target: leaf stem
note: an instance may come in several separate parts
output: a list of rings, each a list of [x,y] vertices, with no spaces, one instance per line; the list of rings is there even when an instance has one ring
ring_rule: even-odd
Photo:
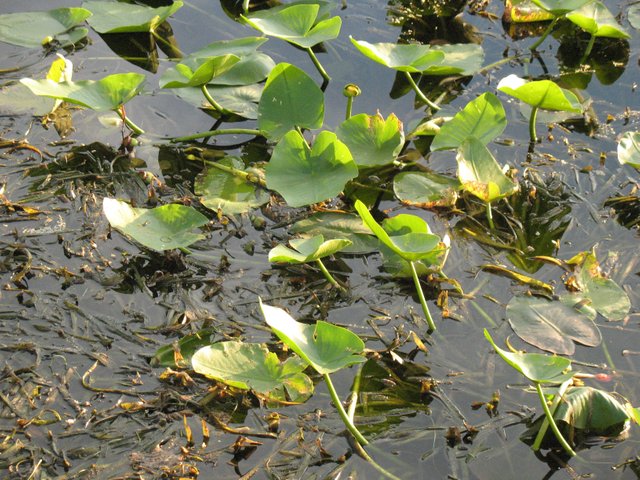
[[[314,65],[319,72],[323,78],[325,82],[329,82],[331,79],[321,64],[313,51],[311,47],[309,47],[306,49]]]
[[[536,123],[537,117],[538,107],[533,107],[530,115],[529,126],[530,139],[531,143],[535,144],[537,142],[536,127]]]
[[[208,102],[213,106],[215,110],[222,114],[228,113],[228,111],[215,101],[209,92],[208,92],[206,84],[200,86],[201,91]]]
[[[559,386],[557,394],[555,395],[551,406],[549,410],[552,416],[554,415],[557,408],[566,390],[573,379],[571,378]],[[546,416],[532,445],[532,449],[536,451],[540,449],[542,442],[547,431],[549,426],[549,422]]]
[[[318,259],[317,258],[316,263],[329,283],[335,287],[342,291],[346,291],[346,289],[339,284],[331,274],[321,260],[322,259]]]
[[[418,294],[422,308],[424,314],[429,328],[429,333],[436,331],[436,326],[428,308],[420,282],[415,265],[415,261],[409,261],[414,282],[416,290]]]
[[[595,44],[596,36],[592,34],[586,49],[580,61],[580,65],[581,64],[585,63],[592,51],[594,44]]]
[[[242,134],[260,136],[264,135],[260,130],[252,129],[248,129],[236,128],[234,129],[224,129],[214,130],[203,132],[198,133],[191,135],[180,137],[175,137],[170,139],[171,143],[185,142],[202,138],[213,136],[229,134]]]
[[[325,373],[323,375],[332,400],[344,424],[359,444],[363,446],[369,443],[359,431],[350,419],[345,410],[338,396],[329,374]]]
[[[491,202],[487,202],[486,205],[486,214],[489,225],[489,226],[492,231],[495,230],[495,225],[493,219]]]
[[[122,105],[115,111],[121,118],[125,124],[134,134],[138,135],[142,135],[146,132],[138,126],[132,121],[128,118],[126,114],[124,109],[124,105]]]
[[[440,110],[440,107],[426,97],[420,89],[414,80],[409,72],[404,72],[407,79],[418,97],[432,109],[437,111]]]
[[[551,32],[560,18],[562,17],[558,16],[551,21],[551,22],[538,40],[533,44],[529,47],[529,50],[533,52],[534,51],[540,46]]]
[[[345,119],[348,120],[352,115],[352,109],[353,101],[353,97],[348,97],[347,100],[346,108],[346,112]]]
[[[349,419],[353,422],[354,421],[356,406],[357,408],[357,401],[360,387],[362,370],[362,364],[359,364],[356,375],[354,379],[352,391],[350,396],[348,409],[347,411]]]
[[[545,415],[554,434],[561,445],[570,456],[576,456],[575,452],[567,442],[559,430],[551,412],[550,413],[549,406],[548,407],[540,382],[535,382],[537,392],[544,411]]]

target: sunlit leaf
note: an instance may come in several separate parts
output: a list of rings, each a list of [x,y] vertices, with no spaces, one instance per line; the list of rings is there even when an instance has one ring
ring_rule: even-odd
[[[432,172],[424,172],[408,171],[399,173],[394,177],[393,186],[394,192],[397,198],[403,203],[420,207],[427,208],[453,206],[458,198],[458,191],[463,187],[458,179]]]
[[[205,85],[211,82],[218,76],[223,74],[229,70],[240,61],[240,57],[231,54],[213,57],[190,57],[182,61],[173,67],[164,72],[160,79],[160,88],[171,88],[194,87]]]
[[[618,159],[621,164],[628,164],[636,168],[640,169],[640,132],[625,132],[621,138],[617,148]]]
[[[274,141],[278,140],[295,127],[313,129],[321,128],[324,117],[324,95],[312,78],[299,68],[286,63],[280,63],[269,74],[260,102],[258,110],[258,127],[270,139]]]
[[[497,89],[520,100],[534,107],[548,110],[567,111],[580,113],[582,109],[580,102],[574,93],[568,90],[561,88],[555,83],[549,80],[527,81],[513,74],[502,79],[498,84]]]
[[[322,235],[326,239],[349,239],[352,243],[346,246],[341,250],[345,253],[359,254],[372,252],[378,249],[379,242],[359,216],[350,214],[333,212],[318,212],[307,218],[297,222],[291,227],[290,232],[307,236]]]
[[[354,158],[355,163],[359,166],[371,167],[384,165],[394,162],[400,152],[404,143],[404,135],[401,122],[393,113],[385,120],[380,114],[374,115],[358,114],[344,121],[336,130],[337,137],[346,144]]]
[[[504,361],[522,374],[532,382],[539,383],[560,384],[573,377],[571,370],[571,360],[567,358],[563,357],[532,353],[525,353],[505,351],[496,345],[488,331],[484,329],[485,338],[489,341],[497,353],[502,357]]]
[[[200,349],[191,358],[192,367],[197,373],[239,389],[249,389],[277,400],[304,401],[313,393],[313,381],[302,371],[308,367],[306,362],[297,357],[291,357],[281,363],[276,354],[269,351],[265,345],[235,341],[215,343]]]
[[[342,191],[346,183],[357,176],[358,170],[347,147],[337,139],[335,134],[325,131],[321,132],[316,138],[313,147],[309,147],[305,139],[296,131],[292,130],[283,137],[274,149],[270,160],[265,170],[267,187],[280,193],[285,199],[289,205],[294,207],[308,205],[326,200],[334,197]]]
[[[110,75],[99,80],[90,80],[74,82],[63,82],[59,83],[49,79],[37,80],[26,78],[21,79],[20,82],[31,90],[34,94],[62,100],[71,103],[78,104],[96,111],[104,111],[117,109],[138,94],[145,79],[144,74],[132,73],[123,73]]]
[[[564,14],[575,10],[581,7],[593,0],[532,0],[533,3],[545,10],[551,13],[555,16],[560,16]]]
[[[353,364],[366,361],[365,357],[361,355],[364,348],[364,343],[356,334],[345,328],[322,321],[318,321],[314,324],[304,324],[296,321],[282,309],[260,303],[261,309],[265,320],[279,339],[301,357],[320,374],[329,374]]]
[[[614,16],[602,2],[596,0],[587,3],[579,9],[573,11],[567,14],[565,17],[587,32],[596,37],[620,38],[627,39],[631,37],[623,27],[619,25]]]
[[[203,238],[202,234],[192,233],[192,230],[207,223],[208,219],[203,215],[193,208],[177,204],[170,204],[150,209],[135,208],[124,202],[109,198],[103,198],[103,211],[112,227],[148,248],[161,252],[165,250],[185,247]]]
[[[92,28],[100,33],[153,32],[159,25],[183,6],[182,0],[174,0],[171,5],[154,8],[149,6],[109,1],[99,1],[87,1],[83,3],[84,7],[94,14],[88,21]]]
[[[32,48],[42,47],[44,40],[48,37],[56,40],[64,46],[84,38],[89,31],[85,28],[76,28],[92,15],[91,11],[83,8],[59,8],[48,11],[40,12],[21,12],[0,15],[0,41],[6,42],[15,45]],[[75,31],[73,38],[68,36]]]
[[[424,74],[444,76],[445,75],[472,75],[481,69],[484,61],[484,51],[481,45],[470,43],[460,44],[436,45],[432,46],[432,50],[442,52],[444,57],[441,63],[429,67],[421,72]]]
[[[269,251],[268,260],[275,263],[288,263],[297,264],[308,263],[335,254],[351,244],[351,241],[346,239],[333,239],[325,240],[322,235],[317,235],[312,237],[292,239],[289,242],[291,249],[283,245],[278,245]]]
[[[431,67],[442,64],[445,57],[444,52],[433,49],[430,45],[380,43],[372,44],[365,41],[359,41],[351,37],[352,42],[361,53],[372,60],[393,69],[400,71],[416,73],[425,71]]]
[[[486,145],[500,135],[504,130],[507,124],[506,114],[500,101],[493,93],[487,92],[470,102],[450,120],[444,123],[434,138],[431,147],[432,151],[454,148],[458,148],[467,138],[473,136]]]

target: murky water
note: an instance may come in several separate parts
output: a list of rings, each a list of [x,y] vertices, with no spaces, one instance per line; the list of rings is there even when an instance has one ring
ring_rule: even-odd
[[[101,198],[114,195],[146,201],[150,188],[126,162],[111,164],[115,154],[98,145],[73,151],[80,145],[98,142],[118,148],[120,131],[101,126],[94,112],[74,110],[71,142],[60,144],[58,134],[27,115],[16,115],[6,101],[0,119],[0,138],[29,141],[43,156],[21,144],[5,145],[0,152],[0,180],[8,203],[0,211],[0,366],[0,473],[7,478],[255,478],[377,478],[379,474],[353,452],[320,377],[313,397],[303,405],[272,408],[245,397],[217,391],[207,393],[208,382],[175,374],[159,377],[166,369],[148,363],[157,348],[204,328],[212,330],[212,339],[242,338],[251,341],[273,341],[257,310],[257,298],[289,309],[296,318],[326,318],[363,336],[369,349],[384,350],[396,340],[406,342],[397,350],[407,363],[401,368],[385,354],[365,371],[359,420],[364,435],[373,439],[370,452],[381,465],[402,478],[494,479],[499,478],[637,478],[638,426],[622,443],[593,446],[556,474],[518,438],[539,409],[535,394],[524,392],[522,380],[495,357],[482,335],[482,328],[497,328],[495,336],[509,336],[504,305],[525,287],[478,269],[484,263],[511,265],[507,253],[478,242],[463,231],[463,218],[410,209],[428,220],[435,233],[452,235],[452,249],[444,271],[476,299],[449,298],[449,319],[429,299],[440,330],[430,340],[419,317],[420,307],[411,285],[395,281],[381,269],[380,256],[342,256],[329,266],[351,285],[348,297],[328,289],[322,277],[303,268],[271,269],[266,256],[274,240],[286,238],[289,218],[301,213],[275,210],[256,214],[266,219],[266,229],[257,229],[247,216],[226,224],[216,223],[188,257],[159,255],[141,249],[110,228],[101,211]],[[619,134],[638,129],[638,33],[629,26],[624,13],[630,2],[606,2],[632,34],[629,52],[603,52],[615,59],[615,68],[583,73],[580,79],[592,101],[593,125],[537,126],[543,140],[529,158],[527,123],[517,104],[502,97],[510,122],[501,139],[490,148],[500,162],[557,182],[554,191],[567,211],[556,223],[566,223],[557,254],[562,260],[594,247],[606,273],[626,290],[632,302],[632,314],[622,323],[597,319],[605,340],[600,348],[577,347],[574,357],[585,371],[597,371],[588,365],[605,365],[616,373],[612,382],[594,385],[618,392],[639,406],[638,374],[638,244],[637,231],[623,227],[605,200],[629,192],[640,174],[618,164],[615,151]],[[393,99],[395,75],[357,53],[348,38],[394,42],[409,35],[428,42],[429,22],[390,23],[410,2],[353,1],[335,12],[343,18],[342,35],[319,56],[332,78],[326,92],[325,128],[332,130],[344,119],[343,85],[356,81],[364,93],[355,100],[354,113],[394,113],[408,126],[423,118],[423,110],[414,108],[412,94]],[[212,119],[156,85],[168,62],[161,53],[156,75],[144,71],[115,55],[98,34],[90,33],[91,45],[68,55],[76,67],[73,79],[98,78],[110,73],[131,71],[147,73],[146,93],[127,104],[127,112],[149,132],[136,155],[162,183],[154,194],[167,199],[188,195],[197,169],[161,143],[161,138],[210,129]],[[570,38],[562,43],[550,38],[530,64],[528,55],[461,83],[442,113],[451,114],[509,73],[558,76],[575,57]],[[256,34],[232,21],[215,2],[198,0],[186,4],[170,22],[182,51],[191,52],[213,41]],[[500,21],[502,3],[495,1],[480,16],[467,7],[461,17],[467,37],[481,40],[488,64],[525,50],[531,39],[512,40]],[[44,76],[52,59],[36,52],[0,44],[0,68],[25,67],[0,76],[4,85],[25,76]],[[316,75],[307,54],[273,38],[262,48],[276,60],[293,63]],[[77,5],[81,2],[2,2],[0,13]],[[456,163],[451,153],[434,153],[423,162],[440,172],[455,173]],[[561,289],[561,269],[544,265],[532,275]],[[502,392],[497,416],[471,407],[476,402],[489,402],[496,391]],[[352,368],[335,375],[339,392],[346,397],[355,373]],[[441,23],[438,34],[454,40],[461,24]],[[240,152],[253,158],[264,157],[264,146],[255,145]],[[419,393],[421,382],[432,378],[437,385],[432,395]],[[413,330],[427,342],[428,353],[419,350],[409,334]],[[278,431],[271,431],[267,424],[273,411],[281,415]],[[446,440],[451,428],[462,431],[460,444]],[[39,214],[28,215],[8,202],[37,209]],[[217,139],[218,146],[238,143],[243,138]],[[393,379],[393,370],[402,370],[393,387],[379,378]],[[391,197],[380,208],[397,209]],[[241,435],[259,444],[237,443]]]

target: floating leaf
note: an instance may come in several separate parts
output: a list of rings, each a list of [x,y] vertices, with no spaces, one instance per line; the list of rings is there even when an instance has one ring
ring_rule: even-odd
[[[518,189],[518,184],[507,177],[491,153],[483,143],[474,137],[470,137],[459,146],[456,159],[458,163],[458,176],[463,188],[485,202],[490,202],[515,193]]]
[[[596,37],[602,37],[627,39],[631,36],[617,22],[614,16],[602,2],[596,0],[590,2],[566,15],[566,18],[587,32]]]
[[[512,298],[506,308],[507,318],[514,332],[524,341],[544,350],[563,355],[572,355],[575,350],[574,342],[593,347],[599,345],[601,341],[601,333],[593,321],[593,317],[588,310],[575,308],[566,302],[571,301],[570,296],[563,302],[556,300],[550,301],[544,298],[532,297],[516,297]]]
[[[42,12],[21,12],[0,15],[0,40],[11,44],[31,48],[42,47],[44,39],[50,37],[64,46],[71,44],[85,37],[89,31],[85,28],[76,28],[93,14],[89,10],[82,8],[60,8]]]
[[[628,164],[636,168],[640,169],[640,132],[625,132],[621,138],[617,148],[618,159],[621,164]]]
[[[200,196],[201,203],[212,210],[216,211],[220,210],[223,214],[230,215],[244,213],[269,201],[270,197],[269,193],[262,189],[256,189],[255,185],[246,181],[238,176],[214,167],[210,167],[197,177],[194,185],[195,193]],[[243,172],[245,167],[241,159],[234,157],[220,159],[217,163]]]
[[[458,197],[458,191],[463,187],[458,179],[438,174],[434,172],[410,172],[401,172],[394,177],[393,186],[394,192],[397,198],[403,203],[423,208],[444,207],[450,207],[454,205]]]
[[[357,176],[358,170],[347,147],[337,139],[335,134],[325,131],[321,132],[310,149],[304,138],[297,131],[292,130],[283,137],[273,150],[272,156],[265,170],[267,187],[280,193],[290,206],[298,207],[323,201],[336,196],[341,192],[348,181]]]
[[[605,391],[585,386],[580,387],[571,387],[565,392],[559,405],[554,414],[554,419],[565,423],[573,428],[582,430],[592,435],[609,435],[618,433],[630,419],[626,407],[613,395]]]
[[[268,260],[275,263],[284,263],[299,264],[312,262],[325,257],[335,254],[351,244],[351,241],[346,239],[331,239],[325,241],[323,235],[318,235],[307,238],[290,239],[289,243],[292,248],[289,248],[283,245],[278,245],[269,251]]]
[[[193,229],[201,226],[209,222],[206,217],[193,208],[177,204],[170,204],[150,209],[135,208],[124,202],[109,198],[103,198],[103,210],[111,226],[141,244],[149,248],[160,252],[172,249],[185,247],[203,238],[202,234],[190,233]]]
[[[295,127],[313,129],[321,128],[324,117],[324,94],[312,79],[303,71],[297,67],[286,63],[280,63],[272,71],[267,79],[258,110],[258,127],[270,139],[274,141],[278,140]]]
[[[246,343],[234,341],[216,343],[199,349],[193,356],[191,360],[192,366],[196,372],[239,389],[251,390],[277,400],[298,401],[305,401],[313,392],[313,382],[303,371],[308,366],[301,358],[291,357],[281,363],[275,353],[269,351],[265,345],[252,343]]]
[[[142,32],[152,32],[171,15],[172,15],[183,6],[182,0],[174,0],[171,5],[155,8],[147,6],[109,1],[87,1],[82,5],[94,14],[88,21],[92,28],[99,33],[119,33]]]
[[[445,57],[444,52],[433,49],[430,45],[380,43],[372,44],[368,42],[356,40],[350,36],[351,41],[362,54],[374,61],[396,70],[406,72],[415,73],[422,72],[434,66],[442,64]]]
[[[324,238],[329,239],[341,238],[350,240],[352,243],[346,246],[341,250],[345,253],[358,254],[369,253],[377,250],[379,242],[359,216],[350,214],[333,212],[318,212],[307,218],[299,221],[294,224],[290,230],[293,233],[305,235],[323,235]]]
[[[115,110],[137,95],[145,78],[144,74],[132,73],[125,73],[121,74],[113,74],[96,81],[92,80],[73,82],[66,82],[58,83],[50,79],[40,80],[35,80],[28,78],[24,78],[19,81],[27,87],[36,95],[59,99],[71,103],[78,104],[97,111]]]
[[[498,90],[508,94],[536,108],[558,111],[567,111],[579,113],[582,109],[580,102],[574,93],[560,87],[555,83],[549,80],[527,81],[513,74],[502,79],[497,86]]]
[[[495,350],[503,359],[507,363],[531,381],[537,383],[561,384],[574,376],[571,370],[571,360],[567,358],[563,357],[532,353],[509,352],[497,347],[487,329],[484,329],[485,338],[489,341]]]
[[[454,148],[458,148],[467,138],[473,136],[486,145],[500,135],[504,130],[507,124],[506,114],[500,100],[488,91],[470,102],[450,120],[443,125],[435,136],[431,145],[432,151]]]
[[[401,150],[404,143],[404,134],[402,128],[402,123],[393,113],[385,120],[380,114],[374,115],[360,114],[351,117],[343,122],[336,130],[337,137],[346,144],[354,158],[355,163],[359,166],[369,167],[385,165],[394,162]]]
[[[173,67],[164,72],[160,79],[160,88],[171,88],[194,87],[205,85],[209,83],[218,76],[223,74],[228,71],[236,64],[240,61],[239,57],[232,54],[219,56],[202,58],[198,57],[191,57],[187,58]]]
[[[334,17],[319,21],[320,6],[316,4],[294,4],[264,10],[253,13],[248,17],[242,17],[249,25],[267,35],[282,39],[303,48],[309,48],[325,41],[335,39],[339,34],[342,22],[341,17]]]
[[[543,9],[551,13],[555,16],[560,16],[577,9],[588,3],[593,0],[532,0],[533,3]]]
[[[440,64],[434,65],[421,72],[426,75],[436,75],[440,76],[449,75],[472,75],[481,69],[484,61],[484,50],[480,45],[469,43],[471,44],[460,44],[438,45],[432,46],[432,50],[442,52],[445,56]]]
[[[366,358],[361,355],[364,348],[364,343],[356,334],[345,328],[337,326],[327,322],[319,321],[311,325],[301,323],[296,321],[282,309],[260,303],[261,309],[265,320],[280,340],[301,357],[320,374],[329,374],[353,364],[365,362]]]
[[[257,119],[258,113],[258,104],[262,94],[263,88],[263,84],[251,84],[253,85],[235,86],[227,86],[207,85],[207,91],[223,109],[246,119]],[[204,97],[200,87],[187,87],[177,90],[177,96],[189,103],[197,107],[214,112],[218,112]]]
[[[184,368],[190,365],[190,359],[197,350],[204,346],[209,345],[214,341],[216,331],[213,329],[204,329],[195,333],[187,335],[169,345],[163,346],[156,350],[154,355],[149,362],[152,367],[163,366],[163,367]]]

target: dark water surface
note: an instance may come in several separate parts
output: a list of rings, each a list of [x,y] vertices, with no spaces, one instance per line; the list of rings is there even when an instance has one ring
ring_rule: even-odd
[[[41,210],[35,217],[0,206],[0,478],[270,478],[379,478],[379,474],[353,452],[320,377],[313,397],[303,405],[267,408],[248,397],[212,393],[206,402],[208,383],[197,377],[194,385],[178,375],[160,378],[165,368],[149,366],[155,349],[203,328],[213,329],[212,340],[238,337],[252,342],[273,341],[257,310],[257,297],[290,310],[295,318],[327,319],[362,335],[370,349],[381,350],[414,331],[427,343],[428,353],[421,352],[410,338],[398,351],[408,363],[400,368],[386,354],[376,364],[358,421],[378,462],[403,479],[450,479],[638,478],[638,425],[632,426],[628,440],[582,449],[568,467],[554,473],[519,438],[540,408],[535,394],[523,391],[524,381],[495,356],[481,333],[486,326],[501,341],[511,334],[503,308],[515,293],[527,290],[508,279],[480,271],[480,264],[511,264],[505,252],[484,245],[461,233],[462,216],[438,216],[428,210],[406,209],[427,219],[435,233],[452,235],[452,248],[444,271],[476,299],[449,298],[450,318],[443,319],[433,291],[429,301],[439,329],[429,340],[412,285],[395,281],[381,269],[380,255],[342,257],[329,266],[349,280],[350,295],[344,298],[327,288],[322,277],[303,268],[271,269],[266,257],[273,241],[287,239],[287,217],[302,213],[277,207],[255,215],[266,218],[266,230],[257,229],[247,215],[225,225],[216,221],[206,239],[194,245],[191,257],[164,256],[142,249],[109,227],[101,208],[104,195],[145,201],[149,189],[134,170],[110,162],[114,153],[101,156],[99,146],[70,159],[73,147],[98,142],[118,148],[121,132],[102,126],[94,112],[73,111],[74,131],[63,146],[55,130],[45,130],[36,118],[13,113],[14,98],[0,101],[0,136],[5,140],[26,140],[44,153],[8,146],[0,150],[0,183],[7,200]],[[582,72],[595,120],[590,129],[582,122],[537,131],[543,139],[529,159],[527,120],[516,104],[501,96],[510,122],[500,141],[489,146],[500,163],[555,181],[556,208],[566,210],[554,225],[567,224],[556,255],[564,260],[594,247],[606,274],[624,288],[632,302],[631,314],[623,322],[609,323],[598,317],[604,344],[598,348],[576,347],[576,368],[588,372],[615,371],[612,382],[592,384],[621,394],[640,406],[638,344],[639,262],[637,230],[625,228],[604,201],[630,192],[640,174],[616,161],[616,144],[622,132],[638,130],[638,35],[624,15],[631,2],[606,2],[632,36],[628,47],[595,44],[616,68]],[[333,79],[326,90],[325,129],[334,130],[344,117],[343,85],[358,82],[364,94],[355,100],[354,113],[394,113],[408,126],[424,118],[423,108],[413,108],[414,94],[391,98],[395,74],[359,55],[347,35],[372,42],[396,42],[399,36],[428,42],[434,19],[400,25],[392,19],[411,2],[349,1],[334,13],[343,19],[342,34],[318,56]],[[198,169],[177,157],[159,139],[209,129],[213,119],[156,85],[160,74],[171,64],[161,53],[156,76],[118,57],[95,32],[90,33],[91,45],[67,55],[74,63],[76,81],[126,71],[147,73],[146,93],[127,104],[127,111],[148,133],[136,155],[163,184],[156,193],[166,201],[191,194],[191,182]],[[558,76],[578,60],[584,43],[574,34],[544,42],[537,61],[524,53],[532,38],[511,39],[500,21],[502,2],[492,1],[480,16],[468,5],[460,17],[468,38],[483,42],[487,64],[521,52],[523,57],[459,83],[459,95],[448,97],[442,114],[452,114],[481,92],[494,90],[499,79],[509,74]],[[213,41],[257,34],[229,18],[215,0],[190,1],[169,21],[182,51],[189,53]],[[41,53],[0,44],[0,69],[23,68],[0,75],[4,86],[24,76],[44,77],[52,58]],[[306,54],[274,38],[263,47],[276,61],[293,63],[319,78]],[[13,2],[0,1],[0,13],[80,5],[80,2],[37,1]],[[420,161],[440,172],[456,173],[452,153],[435,153]],[[547,264],[531,274],[563,291],[561,269]],[[339,393],[346,399],[355,371],[350,368],[334,376]],[[496,416],[471,406],[476,402],[488,402],[497,390],[502,395]],[[446,436],[452,427],[464,433],[472,427],[479,433],[452,446]],[[442,22],[436,33],[454,40],[458,24]],[[266,422],[274,411],[281,415],[278,434],[270,434]],[[256,144],[242,153],[265,161],[265,147]],[[233,448],[241,434],[260,444]],[[425,382],[437,384],[432,395],[419,392]],[[223,138],[219,146],[243,142],[244,138]],[[419,141],[406,152],[421,158]],[[385,201],[380,207],[398,209],[396,201]],[[195,446],[187,446],[187,424]],[[516,348],[528,348],[511,336]]]

